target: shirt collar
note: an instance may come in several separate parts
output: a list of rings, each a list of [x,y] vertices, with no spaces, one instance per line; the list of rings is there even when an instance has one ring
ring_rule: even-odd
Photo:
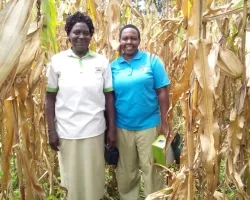
[[[138,50],[138,52],[136,54],[131,60],[140,60],[142,57],[142,53],[143,55],[142,51]],[[122,55],[118,57],[118,61],[119,63],[128,62],[124,59],[123,55]]]
[[[80,57],[76,55],[70,47],[67,51],[67,55],[70,57],[78,58]],[[86,55],[81,58],[84,58],[89,56],[94,57],[96,55],[95,52],[94,52],[90,50],[86,53]]]

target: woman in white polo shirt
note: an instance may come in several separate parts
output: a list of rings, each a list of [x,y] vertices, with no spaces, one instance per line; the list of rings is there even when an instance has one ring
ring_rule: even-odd
[[[112,77],[108,59],[103,56],[89,50],[89,45],[94,32],[94,27],[91,18],[79,12],[67,17],[65,28],[68,38],[72,45],[70,49],[60,52],[52,57],[47,73],[48,82],[46,98],[49,141],[50,145],[53,150],[58,151],[59,162],[61,177],[61,183],[68,191],[68,200],[98,200],[102,198],[104,194],[105,163],[104,158],[104,132],[106,128],[104,114],[104,110],[106,110],[108,121],[109,130],[107,134],[108,144],[111,147],[115,145],[114,107],[113,98]]]

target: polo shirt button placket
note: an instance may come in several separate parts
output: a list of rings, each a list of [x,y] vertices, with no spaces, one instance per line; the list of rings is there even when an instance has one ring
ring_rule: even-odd
[[[130,63],[128,63],[129,67],[127,68],[127,72],[128,76],[132,76],[133,69]]]
[[[83,74],[83,66],[82,59],[79,59],[80,69],[80,74]]]

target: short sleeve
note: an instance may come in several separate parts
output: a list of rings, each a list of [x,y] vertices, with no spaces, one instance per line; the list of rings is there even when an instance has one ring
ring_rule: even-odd
[[[54,70],[54,69],[51,63],[49,63],[48,66],[46,74],[48,82],[47,81],[47,86],[46,91],[49,92],[57,92],[58,90],[58,76]]]
[[[152,60],[152,68],[154,79],[154,85],[155,89],[158,89],[162,87],[166,86],[170,84],[170,80],[169,79],[163,63],[160,59],[159,57],[155,56],[154,57]]]
[[[107,63],[105,64],[103,76],[104,78],[104,90],[102,91],[106,92],[110,92],[113,91],[112,77],[111,68],[109,63],[107,59]]]

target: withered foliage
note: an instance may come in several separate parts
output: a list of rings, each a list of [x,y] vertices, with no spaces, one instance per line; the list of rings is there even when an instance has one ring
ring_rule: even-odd
[[[150,195],[145,199],[150,200],[160,197],[170,200],[179,199],[183,200],[190,199],[213,199],[222,200],[231,198],[228,194],[233,189],[233,199],[249,199],[250,195],[250,101],[249,97],[250,75],[250,36],[249,29],[250,3],[245,0],[222,1],[210,0],[173,0],[164,5],[163,13],[159,14],[154,5],[146,0],[144,11],[139,10],[134,1],[126,0],[84,0],[66,1],[46,0],[38,2],[34,0],[0,0],[0,111],[1,173],[1,199],[9,199],[13,190],[11,172],[14,164],[14,171],[18,176],[18,183],[22,199],[32,200],[36,198],[45,199],[47,195],[54,194],[55,186],[60,185],[57,179],[58,167],[54,153],[48,148],[46,132],[46,117],[44,112],[46,80],[44,75],[49,58],[53,53],[66,49],[70,45],[64,32],[64,25],[67,15],[79,10],[89,14],[93,19],[96,30],[91,43],[91,49],[105,55],[112,61],[118,54],[119,41],[118,43],[119,30],[124,24],[133,23],[140,28],[142,36],[140,48],[160,56],[164,62],[171,81],[170,95],[171,107],[167,115],[171,126],[171,133],[179,132],[184,137],[184,144],[181,157],[181,164],[176,168],[170,168],[166,171],[168,182],[167,188]],[[45,191],[45,183],[49,183],[49,191]]]

